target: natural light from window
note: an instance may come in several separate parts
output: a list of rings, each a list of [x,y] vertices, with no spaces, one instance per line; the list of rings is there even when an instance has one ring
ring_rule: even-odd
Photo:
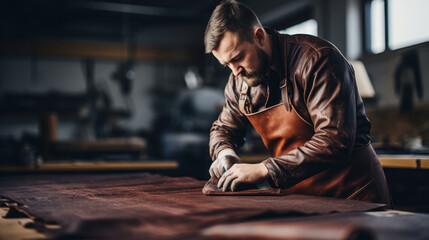
[[[317,21],[313,19],[312,19],[305,21],[280,31],[280,33],[289,34],[308,34],[316,36],[318,35],[317,32],[318,30]]]
[[[389,22],[389,34],[388,32],[389,40],[389,46],[392,50],[424,42],[429,41],[429,0],[389,0],[388,10]]]
[[[384,0],[373,0],[371,3],[370,12],[371,10],[371,17],[370,15],[371,21],[371,27],[370,25],[371,31],[371,52],[374,53],[379,53],[384,51],[386,46],[385,45],[385,17],[384,10],[385,6],[384,4]]]

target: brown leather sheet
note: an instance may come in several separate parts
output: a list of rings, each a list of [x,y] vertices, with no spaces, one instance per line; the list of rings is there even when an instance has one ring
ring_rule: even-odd
[[[429,230],[428,226],[429,218],[429,214],[396,212],[392,211],[388,212],[366,212],[340,213],[322,216],[300,217],[294,217],[233,224],[222,224],[211,227],[203,231],[204,236],[215,239],[244,239],[249,240],[256,239],[260,240],[291,239],[334,240],[344,240],[348,239],[359,240],[401,240],[405,239],[422,240],[429,239]]]
[[[180,239],[201,238],[201,230],[217,224],[239,222],[258,219],[264,219],[283,216],[316,215],[337,212],[364,211],[383,208],[384,205],[366,202],[299,195],[277,196],[205,196],[201,191],[205,182],[186,177],[175,178],[143,173],[100,174],[90,173],[72,173],[66,174],[0,175],[0,195],[19,203],[17,209],[35,217],[39,223],[59,223],[61,228],[44,230],[54,237],[61,238],[128,239]]]
[[[221,196],[276,196],[286,195],[282,193],[281,189],[259,189],[255,188],[245,189],[238,191],[225,191],[225,192],[221,189],[217,187],[218,179],[216,178],[210,178],[204,186],[202,190],[202,191],[205,195],[212,196],[220,195]]]

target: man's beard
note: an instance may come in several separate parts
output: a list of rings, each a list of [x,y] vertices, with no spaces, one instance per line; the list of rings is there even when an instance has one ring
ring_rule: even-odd
[[[257,54],[259,58],[261,61],[261,63],[258,70],[253,71],[244,69],[244,70],[240,75],[242,79],[246,82],[248,86],[253,87],[260,85],[263,81],[266,81],[269,77],[269,73],[268,60],[269,62],[268,56],[262,49],[258,48],[257,49]]]

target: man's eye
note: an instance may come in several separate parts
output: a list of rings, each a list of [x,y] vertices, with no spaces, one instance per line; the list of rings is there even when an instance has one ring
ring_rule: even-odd
[[[240,60],[241,59],[241,55],[239,56],[238,56],[231,60],[231,62],[236,62]]]

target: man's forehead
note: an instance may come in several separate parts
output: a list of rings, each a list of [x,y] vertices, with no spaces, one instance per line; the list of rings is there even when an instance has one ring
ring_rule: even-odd
[[[219,48],[223,48],[223,51],[226,52],[230,52],[234,50],[237,46],[239,43],[239,39],[238,34],[235,34],[230,32],[226,32],[223,37],[220,43]]]
[[[219,46],[214,52],[218,53],[216,55],[222,56],[222,60],[226,61],[230,59],[232,56],[238,49],[237,49],[240,43],[240,38],[239,40],[238,34],[235,34],[230,32],[226,32],[220,42]]]

